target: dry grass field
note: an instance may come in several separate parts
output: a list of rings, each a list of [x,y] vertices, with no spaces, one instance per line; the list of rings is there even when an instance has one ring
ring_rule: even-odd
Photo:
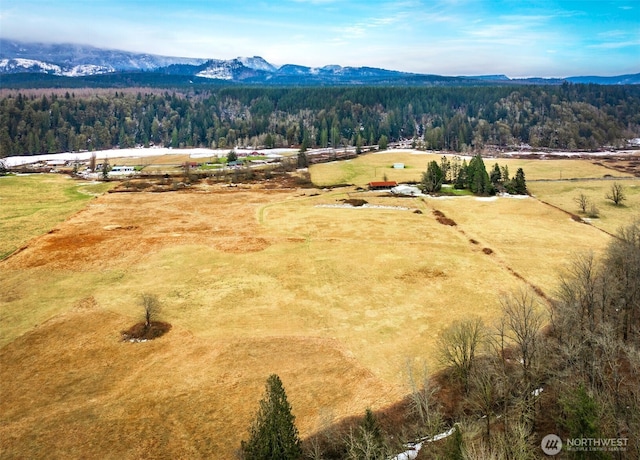
[[[268,374],[277,373],[282,379],[303,437],[340,418],[389,405],[407,393],[405,363],[426,360],[433,370],[437,367],[435,344],[440,331],[454,320],[476,314],[490,324],[498,317],[500,296],[516,290],[534,287],[550,296],[559,272],[575,251],[601,250],[611,237],[594,227],[573,221],[565,212],[531,198],[480,200],[473,197],[400,199],[356,191],[355,187],[326,190],[284,188],[267,190],[258,185],[202,185],[184,191],[164,193],[109,193],[84,203],[84,208],[61,222],[28,234],[16,227],[14,238],[31,238],[25,249],[0,262],[0,458],[233,458],[256,410]],[[429,156],[394,154],[365,156],[349,162],[313,166],[310,174],[322,185],[346,181],[359,185],[375,179],[366,173],[393,161],[414,165],[409,171],[419,177]],[[161,319],[174,325],[166,336],[147,343],[122,343],[120,332],[142,318],[138,298],[143,291],[156,294],[164,305]],[[14,201],[32,187],[26,178],[16,178],[10,189]],[[344,208],[340,200],[356,197],[382,207]],[[450,226],[440,224],[432,211],[438,210],[458,224]],[[579,165],[583,177],[602,173],[595,165]],[[548,167],[531,165],[534,178]],[[638,209],[630,199],[626,211],[628,217]],[[539,193],[554,194],[542,181]],[[0,198],[7,200],[10,193],[0,187]],[[343,174],[355,165],[352,180]],[[47,182],[51,176],[39,176],[31,180]],[[3,226],[14,219],[7,214]]]
[[[381,181],[385,175],[389,180],[398,182],[419,181],[429,162],[434,161],[440,162],[443,155],[439,153],[435,153],[400,151],[392,151],[382,153],[366,154],[352,160],[314,165],[311,169],[313,183],[322,186],[327,186],[335,184],[350,184],[363,186],[372,181]],[[603,178],[606,174],[618,176],[633,177],[630,173],[618,172],[607,168],[596,158],[592,160],[565,158],[541,160],[536,159],[496,158],[484,158],[488,172],[496,162],[502,166],[508,166],[511,176],[515,175],[518,168],[522,167],[525,172],[527,180],[547,180],[597,178]],[[405,169],[393,169],[394,163],[401,163],[405,164]],[[469,161],[470,157],[459,156],[460,158]],[[452,154],[447,157],[452,158]]]

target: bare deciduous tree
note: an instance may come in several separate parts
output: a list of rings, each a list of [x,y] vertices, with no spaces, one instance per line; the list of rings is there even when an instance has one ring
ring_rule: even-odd
[[[506,321],[506,332],[508,340],[513,344],[523,371],[523,378],[525,385],[525,391],[530,391],[532,385],[538,384],[535,380],[537,368],[539,364],[540,334],[544,319],[539,307],[533,295],[526,291],[522,291],[518,294],[504,298],[501,302],[504,316]]]
[[[161,310],[161,305],[158,297],[154,294],[146,293],[142,293],[140,299],[141,304],[144,310],[145,327],[148,328],[151,326],[151,322],[154,321],[159,314]]]
[[[590,203],[589,199],[584,193],[580,193],[577,197],[574,198],[574,201],[578,206],[582,213],[586,213],[588,207]]]
[[[373,412],[368,408],[361,423],[355,430],[351,430],[346,440],[347,448],[347,454],[346,458],[350,460],[384,460],[388,458],[390,451],[386,443],[381,429]]]
[[[626,343],[631,337],[640,338],[640,299],[640,221],[637,221],[618,232],[618,239],[612,240],[607,250],[605,261],[605,267],[613,274],[610,288],[614,290],[619,301],[612,314],[621,326],[623,339]]]
[[[611,201],[617,206],[621,204],[626,198],[623,186],[615,181],[611,186],[610,190],[605,196],[606,199]]]
[[[428,434],[438,432],[442,427],[442,416],[438,409],[436,394],[439,388],[429,376],[426,365],[424,363],[419,370],[416,372],[409,361],[407,363],[407,369],[410,391],[410,398],[412,410],[417,413]]]
[[[491,419],[500,398],[498,375],[493,367],[488,365],[479,366],[478,370],[474,373],[471,379],[473,389],[470,395],[470,401],[472,406],[479,410],[485,421],[485,439],[490,449],[491,447]]]
[[[455,376],[464,386],[466,393],[469,389],[469,380],[472,369],[475,363],[476,353],[481,342],[484,336],[484,326],[482,320],[476,317],[476,318],[459,321],[454,323],[442,332],[438,342],[441,363],[452,367]]]

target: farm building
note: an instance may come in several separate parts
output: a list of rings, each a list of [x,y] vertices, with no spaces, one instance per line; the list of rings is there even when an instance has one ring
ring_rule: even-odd
[[[377,190],[390,189],[397,186],[398,185],[396,181],[378,181],[376,182],[370,182],[368,185],[370,190]]]
[[[109,170],[109,175],[117,176],[118,175],[130,175],[135,174],[135,168],[132,166],[115,166]]]

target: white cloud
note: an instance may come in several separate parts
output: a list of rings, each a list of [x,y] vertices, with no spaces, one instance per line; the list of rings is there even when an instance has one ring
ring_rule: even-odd
[[[593,49],[618,49],[630,47],[640,47],[640,40],[634,40],[636,41],[614,42],[609,42],[589,45],[588,48]]]

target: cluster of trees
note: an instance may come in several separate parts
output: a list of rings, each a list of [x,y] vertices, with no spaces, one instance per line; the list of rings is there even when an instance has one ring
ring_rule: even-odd
[[[573,199],[578,206],[581,213],[591,218],[595,218],[599,217],[599,211],[596,205],[588,195],[581,193]],[[609,200],[616,206],[622,206],[624,201],[626,200],[626,193],[622,184],[614,181],[609,190],[605,195],[605,199]]]
[[[562,277],[553,300],[541,298],[538,293],[524,291],[502,299],[502,318],[490,327],[479,318],[468,318],[454,323],[439,335],[439,360],[447,369],[438,381],[424,370],[419,379],[412,370],[409,375],[412,391],[407,405],[406,424],[389,433],[379,422],[375,414],[368,410],[362,420],[322,447],[317,437],[301,445],[280,380],[272,376],[269,380],[267,394],[252,428],[250,441],[241,445],[246,459],[308,458],[386,459],[403,450],[399,442],[435,435],[453,424],[456,428],[446,441],[427,445],[428,458],[457,459],[533,459],[542,457],[541,441],[547,434],[556,434],[562,439],[615,440],[609,443],[618,450],[565,451],[567,458],[586,458],[619,459],[640,457],[640,348],[640,221],[618,232],[600,260],[591,253],[576,256]]]
[[[0,99],[0,156],[93,150],[151,144],[176,147],[198,147],[229,148],[237,145],[275,147],[297,145],[305,148],[380,145],[403,139],[413,139],[417,148],[465,152],[482,150],[486,146],[506,147],[528,144],[535,148],[596,149],[605,146],[623,146],[627,139],[640,136],[640,88],[636,86],[565,85],[556,87],[548,86],[449,88],[393,88],[389,87],[287,88],[223,87],[180,94],[165,92],[139,93],[119,92],[78,97],[71,92],[38,96],[18,93]]]
[[[505,191],[511,194],[528,194],[524,170],[520,167],[513,178],[509,178],[509,171],[507,166],[501,167],[496,162],[489,175],[482,157],[479,153],[468,162],[456,156],[451,159],[445,156],[442,157],[440,163],[433,161],[429,163],[427,169],[422,176],[420,186],[425,193],[437,193],[441,191],[443,184],[453,184],[456,189],[469,189],[473,194],[486,195],[492,195],[499,191]]]

